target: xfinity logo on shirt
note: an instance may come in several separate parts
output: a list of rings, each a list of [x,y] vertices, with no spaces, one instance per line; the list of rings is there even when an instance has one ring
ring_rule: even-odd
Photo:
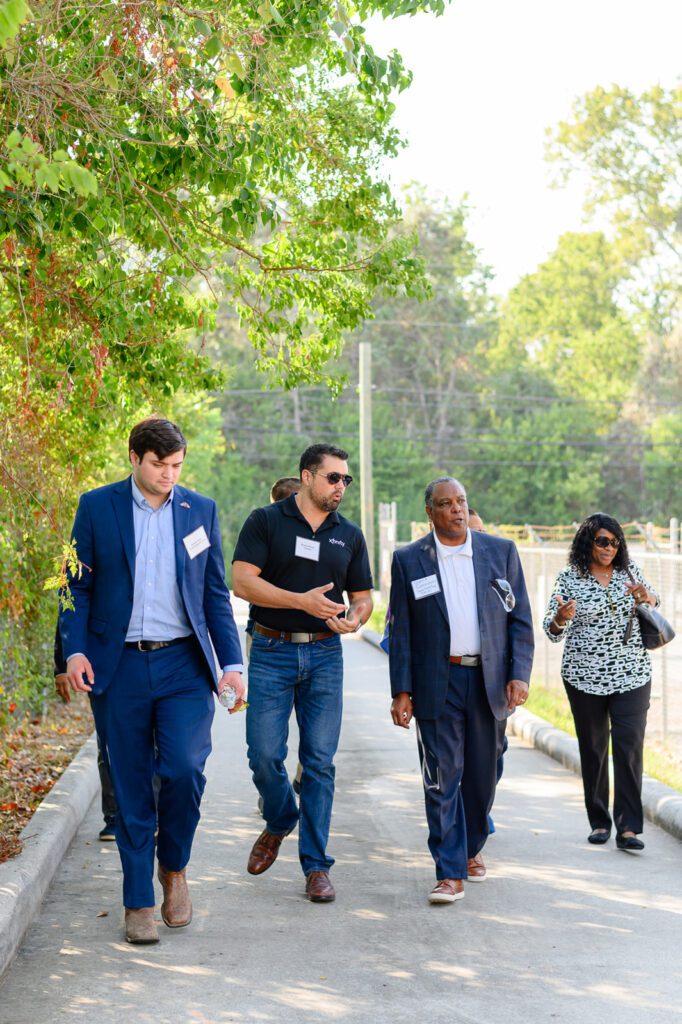
[[[333,538],[330,538],[329,541],[330,544],[336,544],[345,547],[345,543],[341,540]]]

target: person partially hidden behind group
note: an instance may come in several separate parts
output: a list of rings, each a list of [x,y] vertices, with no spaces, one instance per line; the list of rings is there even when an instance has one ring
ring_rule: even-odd
[[[508,739],[506,735],[506,718],[503,721],[498,723],[498,752],[496,768],[496,784],[499,784],[501,778],[504,770],[504,756],[508,748]],[[473,531],[486,533],[483,521],[480,515],[476,510],[469,506],[469,529]],[[488,819],[489,831],[491,834],[496,831],[493,819],[490,813]]]
[[[115,821],[117,810],[116,800],[110,774],[107,755],[98,733],[97,735],[97,762],[101,791],[101,806],[104,823],[98,835],[99,840],[105,842],[115,842]],[[54,678],[55,688],[64,704],[70,703],[72,690],[66,672],[66,664],[63,657],[60,632],[57,626],[54,645]]]
[[[270,493],[270,501],[273,503],[284,500],[291,495],[299,492],[301,485],[300,477],[280,477],[272,486]]]
[[[623,851],[643,850],[644,844],[638,836],[644,827],[641,794],[644,737],[651,690],[651,662],[643,643],[637,617],[631,614],[634,605],[646,602],[657,606],[658,597],[629,556],[623,530],[616,519],[600,512],[587,517],[572,540],[567,567],[558,574],[543,626],[551,642],[565,641],[562,662],[562,676],[574,719],[579,746],[586,809],[592,831],[587,838],[591,844],[604,845],[610,838],[613,820],[609,811],[609,732],[612,744],[614,777],[613,821],[616,827],[616,846]]]

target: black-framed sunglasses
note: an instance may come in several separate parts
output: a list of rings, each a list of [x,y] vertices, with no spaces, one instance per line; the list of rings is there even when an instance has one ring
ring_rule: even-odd
[[[594,544],[601,549],[607,549],[609,546],[616,550],[620,547],[620,540],[617,538],[612,538],[610,539],[604,536],[601,536],[594,538]]]
[[[325,474],[321,473],[317,473],[314,475],[319,475],[327,479],[328,483],[332,485],[336,485],[340,482],[343,482],[344,487],[348,487],[353,481],[353,477],[347,474],[343,474],[336,472],[332,472]]]

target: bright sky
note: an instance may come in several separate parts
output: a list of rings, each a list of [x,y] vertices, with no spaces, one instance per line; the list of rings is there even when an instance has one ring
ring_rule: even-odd
[[[638,92],[658,83],[670,88],[682,73],[682,2],[678,0],[490,0],[455,0],[442,18],[425,15],[391,21],[372,20],[367,35],[379,54],[396,47],[415,76],[412,88],[397,98],[397,124],[410,146],[388,170],[395,186],[415,179],[425,184],[434,195],[446,195],[455,203],[466,192],[474,209],[470,222],[472,239],[496,273],[495,291],[504,292],[546,257],[563,231],[583,229],[581,183],[559,191],[549,187],[555,169],[544,159],[545,129],[568,117],[574,98],[600,85],[620,84]]]

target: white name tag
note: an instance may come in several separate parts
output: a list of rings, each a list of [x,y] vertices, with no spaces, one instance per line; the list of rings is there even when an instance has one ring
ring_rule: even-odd
[[[320,542],[302,537],[296,537],[295,556],[315,561],[319,561],[320,555]]]
[[[423,598],[440,592],[440,588],[437,575],[433,574],[411,582],[415,599],[419,600]]]
[[[191,560],[211,546],[205,530],[203,526],[201,526],[183,538],[183,542]]]

